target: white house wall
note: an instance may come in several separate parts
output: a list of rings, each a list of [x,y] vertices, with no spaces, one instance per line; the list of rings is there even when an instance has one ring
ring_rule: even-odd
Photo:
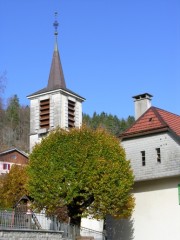
[[[125,149],[127,159],[131,160],[131,165],[135,175],[136,182],[133,191],[135,199],[135,208],[131,219],[127,220],[115,220],[111,217],[108,217],[106,225],[107,227],[108,239],[113,240],[171,240],[169,239],[180,240],[179,228],[180,230],[180,207],[178,201],[178,183],[180,183],[180,145],[167,133],[162,134],[153,135],[140,138],[128,139],[128,141],[123,141],[122,145]],[[141,151],[146,151],[146,165],[142,167],[142,160]],[[161,163],[157,162],[157,155],[156,148],[160,148],[161,154]],[[82,223],[86,226],[91,226],[87,221]],[[175,175],[179,175],[179,177],[172,177]],[[94,226],[98,226],[97,222]],[[143,181],[141,180],[150,180],[148,181]]]
[[[104,220],[98,220],[88,217],[86,218],[82,218],[81,221],[81,235],[84,236],[93,236],[95,239],[100,240],[104,240],[103,236],[102,232],[103,233]],[[90,229],[92,231],[87,231]]]
[[[178,185],[180,182],[180,177],[171,179],[165,178],[167,179],[158,180],[146,183],[140,183],[135,189],[136,207],[133,216],[135,233],[134,231],[135,240],[140,240],[144,239],[149,240],[155,239],[160,240],[169,240],[171,239],[176,240],[180,239],[179,231],[180,227],[180,207],[178,197]]]
[[[136,200],[136,204],[135,209],[132,216],[130,220],[116,220],[109,216],[107,220],[108,230],[107,228],[108,235],[108,239],[115,240],[169,240],[171,239],[176,240],[180,240],[180,235],[179,231],[180,227],[180,207],[178,197],[178,185],[180,182],[180,177],[175,178],[168,178],[150,181],[144,182],[139,182],[135,184],[134,195]]]
[[[125,140],[122,142],[122,146],[123,146],[126,152],[126,157],[131,161],[131,165],[135,176],[136,181],[156,178],[168,176],[180,175],[180,145],[167,133],[158,134],[149,136],[149,135],[144,137]],[[157,162],[156,148],[160,148],[161,154],[161,163]],[[145,151],[146,161],[146,165],[142,167],[142,160],[141,151]]]
[[[3,165],[6,164],[10,166],[9,169],[11,169],[11,167],[14,163],[7,162],[3,161],[1,162],[0,160],[0,176],[2,174],[9,173],[9,170],[7,169],[3,169]]]

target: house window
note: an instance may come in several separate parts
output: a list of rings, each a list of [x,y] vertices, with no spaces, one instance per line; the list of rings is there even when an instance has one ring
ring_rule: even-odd
[[[70,100],[68,100],[68,128],[76,127],[75,126],[75,102],[74,102]]]
[[[18,157],[16,155],[12,155],[11,157],[12,159],[16,159]]]
[[[146,151],[141,151],[142,165],[143,166],[145,166],[146,165],[145,152]]]
[[[10,170],[10,164],[4,163],[3,166],[3,170]]]
[[[47,129],[49,128],[50,116],[50,103],[49,99],[44,99],[46,100],[41,100],[40,103],[40,128],[47,128]]]
[[[158,163],[161,163],[161,155],[160,148],[156,148],[157,160]]]

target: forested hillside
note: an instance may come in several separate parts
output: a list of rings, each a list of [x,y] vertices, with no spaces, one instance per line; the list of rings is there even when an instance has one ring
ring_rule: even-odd
[[[23,151],[28,152],[29,150],[29,117],[29,107],[27,106],[21,106],[18,99],[17,95],[14,95],[14,96],[8,99],[8,102],[6,107],[2,107],[4,106],[3,101],[4,100],[0,99],[0,151],[1,151],[14,147],[16,147]]]
[[[0,76],[0,152],[10,148],[15,147],[26,152],[29,152],[29,143],[30,121],[30,111],[29,106],[20,105],[18,96],[15,95],[8,99],[7,103],[5,103],[5,99],[3,99],[3,91],[5,88],[5,75]],[[126,119],[120,119],[115,115],[107,114],[103,112],[100,115],[95,112],[92,117],[87,114],[83,114],[83,123],[90,127],[94,129],[101,127],[107,129],[111,133],[116,136],[117,136],[123,131],[129,127],[134,121],[134,117],[130,116]]]
[[[99,127],[104,128],[114,135],[117,136],[130,126],[131,126],[134,121],[135,121],[134,117],[130,116],[126,119],[122,118],[120,119],[115,115],[107,114],[103,112],[101,114],[97,114],[96,111],[91,118],[88,114],[83,114],[83,123],[95,129]]]
[[[8,104],[6,108],[3,108],[2,100],[0,100],[0,120],[1,118],[0,125],[0,151],[2,151],[12,147],[16,147],[26,152],[30,151],[29,150],[29,131],[30,115],[29,110],[30,112],[29,106],[23,106],[19,104],[19,100],[16,94],[8,100]],[[87,114],[83,114],[83,123],[92,128],[95,129],[98,127],[101,127],[106,129],[114,135],[117,136],[123,131],[129,127],[134,121],[134,117],[129,116],[127,119],[120,119],[116,116],[102,112],[101,114],[94,113],[92,117]]]

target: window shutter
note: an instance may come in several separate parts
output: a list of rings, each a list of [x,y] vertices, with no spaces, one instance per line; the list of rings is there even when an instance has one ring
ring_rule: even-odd
[[[180,184],[178,184],[178,196],[179,206],[180,204]]]

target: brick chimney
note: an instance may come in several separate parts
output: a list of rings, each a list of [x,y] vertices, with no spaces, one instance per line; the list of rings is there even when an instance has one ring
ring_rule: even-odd
[[[135,120],[136,120],[147,110],[151,107],[151,98],[153,97],[152,95],[148,93],[143,93],[145,94],[141,94],[134,96],[133,97],[135,104]]]

